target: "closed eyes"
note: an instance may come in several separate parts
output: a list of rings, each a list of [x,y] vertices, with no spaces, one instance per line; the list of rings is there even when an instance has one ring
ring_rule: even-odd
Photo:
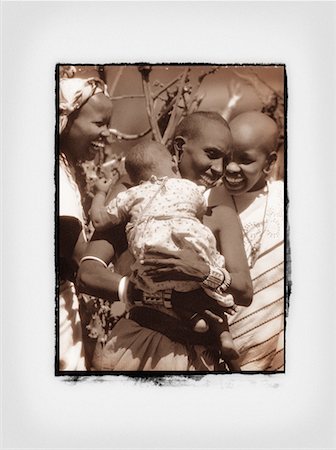
[[[218,159],[223,157],[223,152],[216,148],[208,148],[204,150],[207,155],[210,159]]]

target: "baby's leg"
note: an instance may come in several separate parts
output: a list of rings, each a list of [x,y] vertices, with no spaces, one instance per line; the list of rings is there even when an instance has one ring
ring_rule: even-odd
[[[230,360],[237,359],[239,358],[239,354],[236,348],[231,335],[229,331],[223,331],[219,337],[220,341],[221,349],[221,354],[224,360]]]
[[[185,320],[188,320],[194,331],[200,332],[200,333],[208,331],[209,327],[213,332],[218,340],[219,346],[219,350],[222,358],[230,365],[230,361],[238,359],[240,355],[237,350],[233,341],[229,328],[227,318],[225,314],[223,314],[222,318],[224,322],[220,323],[213,319],[208,317],[205,319],[202,315],[198,313],[190,314],[190,312],[179,310],[178,312],[179,316]],[[238,370],[236,365],[234,365],[234,371]]]
[[[224,315],[222,324],[215,321],[211,320],[210,327],[217,337],[219,341],[220,345],[220,352],[224,360],[231,360],[239,358],[239,354],[236,348],[231,335],[229,329],[227,318],[225,314]]]
[[[211,329],[216,337],[219,345],[219,349],[223,359],[230,360],[239,358],[239,354],[234,344],[230,333],[226,315],[224,311],[220,315],[223,321],[221,323],[210,317],[207,314],[206,318],[204,312],[205,307],[199,309],[199,312],[195,313],[195,308],[199,300],[197,297],[193,298],[191,292],[191,301],[186,301],[186,299],[180,301],[178,297],[172,299],[173,309],[177,315],[188,323],[189,322],[190,326],[196,331],[201,332],[205,332]],[[210,297],[213,302],[214,300]]]
[[[204,319],[201,314],[195,313],[189,319],[192,327],[194,331],[198,332],[203,333],[209,330],[209,326],[207,320]]]
[[[183,296],[176,296],[172,297],[172,304],[174,312],[187,324],[189,324],[190,328],[197,332],[204,333],[209,330],[209,326],[203,314],[196,311],[196,306],[199,302],[199,291],[197,290],[195,291],[185,292]],[[203,311],[202,307],[199,311]]]
[[[201,314],[192,312],[190,310],[182,308],[180,304],[179,306],[174,305],[174,310],[177,315],[182,319],[189,324],[192,329],[197,332],[203,333],[209,330],[209,326],[207,322],[203,317]]]

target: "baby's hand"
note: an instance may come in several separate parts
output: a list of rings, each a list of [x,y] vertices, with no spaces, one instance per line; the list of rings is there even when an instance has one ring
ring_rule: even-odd
[[[106,193],[108,192],[112,182],[112,180],[108,180],[105,178],[99,178],[96,182],[94,186],[95,189],[95,193],[102,192]]]
[[[224,310],[226,314],[234,316],[233,315],[237,312],[238,308],[237,305],[234,304],[233,306],[229,307],[223,307]]]
[[[222,307],[226,314],[233,315],[237,312],[238,309],[236,304],[234,302],[234,297],[230,294],[223,294],[217,299],[217,303]]]

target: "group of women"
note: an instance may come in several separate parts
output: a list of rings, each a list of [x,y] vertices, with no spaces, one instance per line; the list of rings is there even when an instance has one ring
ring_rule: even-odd
[[[145,323],[132,317],[134,292],[128,278],[131,261],[123,225],[104,232],[95,232],[90,242],[86,242],[80,194],[78,190],[76,168],[80,162],[92,159],[104,149],[113,106],[104,84],[98,79],[69,78],[60,81],[59,198],[59,263],[58,344],[57,364],[59,372],[92,370],[99,371],[218,371],[219,364],[204,337],[190,335],[182,339],[177,316],[172,328],[164,313],[162,322],[153,316],[153,320]],[[249,307],[240,306],[236,314],[229,318],[231,332],[240,356],[239,365],[241,371],[284,371],[284,314],[283,183],[267,181],[275,160],[276,124],[262,113],[252,112],[235,118],[230,125],[233,141],[228,145],[226,124],[211,116],[200,121],[196,114],[184,119],[189,126],[180,126],[172,147],[172,156],[176,158],[181,176],[209,188],[207,192],[209,210],[205,222],[218,240],[225,259],[225,266],[232,276],[230,291],[239,305],[239,296],[251,295],[252,303]],[[78,290],[111,301],[123,301],[130,312],[115,325],[106,344],[98,343],[92,361],[88,362],[85,356],[77,295]],[[196,253],[187,248],[181,248],[179,252],[156,252],[151,255],[156,262],[157,274],[172,279],[202,281],[209,275],[209,269]],[[200,288],[196,303],[194,295],[184,294],[180,300],[197,308],[213,320],[218,320],[222,313],[220,305],[204,296]],[[109,196],[114,196],[126,187],[120,183]],[[222,176],[223,180],[221,187],[211,188]],[[242,282],[241,273],[249,275],[246,283]],[[113,272],[108,266],[111,261],[114,266]],[[253,300],[251,288],[253,283]]]

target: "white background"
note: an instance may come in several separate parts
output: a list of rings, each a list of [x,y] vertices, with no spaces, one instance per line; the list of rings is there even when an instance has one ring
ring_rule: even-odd
[[[336,448],[335,422],[335,266],[333,262],[335,224],[334,219],[335,156],[336,7],[335,3],[242,3],[206,2],[154,3],[6,2],[1,5],[3,10],[2,75],[2,295],[2,436],[4,448],[268,448]],[[54,377],[54,219],[54,68],[56,63],[116,63],[141,61],[162,62],[253,63],[286,63],[289,91],[288,112],[288,171],[290,206],[289,213],[293,287],[287,324],[287,374],[273,376],[208,376],[198,381],[176,380],[163,386],[117,377],[94,379],[73,383]]]

